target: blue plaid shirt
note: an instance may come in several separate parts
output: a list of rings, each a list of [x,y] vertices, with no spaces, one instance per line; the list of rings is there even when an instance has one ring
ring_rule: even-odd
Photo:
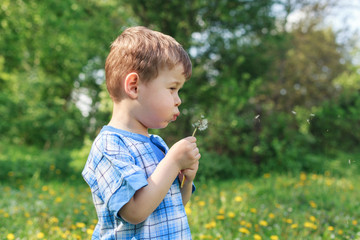
[[[150,138],[142,135],[128,132],[105,125],[95,140],[93,144],[86,164],[82,173],[83,177],[90,187],[94,203],[98,217],[98,223],[95,228],[92,239],[126,239],[133,240],[137,239],[146,240],[154,239],[158,240],[165,239],[169,240],[178,239],[184,240],[191,239],[191,235],[190,230],[182,200],[178,179],[175,180],[164,199],[152,214],[142,223],[135,225],[130,224],[117,215],[118,211],[129,201],[137,190],[147,185],[147,179],[154,171],[160,161],[159,152],[167,153],[168,149],[167,145],[159,136],[151,135]]]

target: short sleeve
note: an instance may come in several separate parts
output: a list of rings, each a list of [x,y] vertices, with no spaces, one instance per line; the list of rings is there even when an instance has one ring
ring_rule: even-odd
[[[121,142],[114,143],[105,145],[103,156],[95,171],[96,178],[98,182],[99,191],[104,201],[108,208],[114,215],[130,200],[137,190],[147,185],[147,180],[146,175],[142,168],[136,165],[135,160],[126,149]]]

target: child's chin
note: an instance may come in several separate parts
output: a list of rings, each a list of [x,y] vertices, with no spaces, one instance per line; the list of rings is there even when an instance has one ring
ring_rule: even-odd
[[[170,120],[169,122],[165,122],[152,127],[151,129],[161,129],[166,128],[169,124],[170,123],[172,122]]]

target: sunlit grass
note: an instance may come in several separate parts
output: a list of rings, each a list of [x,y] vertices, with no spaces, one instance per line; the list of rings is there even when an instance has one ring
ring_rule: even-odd
[[[303,173],[297,176],[276,175],[266,174],[260,178],[252,180],[237,180],[222,182],[214,182],[210,181],[202,184],[198,183],[196,192],[191,201],[186,207],[194,239],[257,239],[360,239],[360,191],[357,185],[360,177],[342,178],[337,178],[328,173],[321,175]],[[89,239],[96,223],[96,216],[89,189],[83,181],[47,182],[37,179],[32,179],[25,181],[18,180],[0,184],[0,216],[1,220],[0,229],[0,239]]]

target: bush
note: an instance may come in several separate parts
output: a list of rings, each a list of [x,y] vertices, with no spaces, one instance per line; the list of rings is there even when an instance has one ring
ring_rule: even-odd
[[[2,180],[13,179],[25,179],[37,176],[41,177],[43,179],[64,178],[74,174],[74,170],[69,166],[72,159],[70,155],[70,150],[61,149],[43,150],[33,147],[9,144],[5,142],[1,142],[0,153],[0,179]]]
[[[312,134],[316,137],[316,147],[324,151],[332,152],[335,151],[354,151],[360,140],[360,97],[359,93],[356,92],[348,95],[344,94],[337,99],[327,102],[317,111],[316,116],[310,129]]]

